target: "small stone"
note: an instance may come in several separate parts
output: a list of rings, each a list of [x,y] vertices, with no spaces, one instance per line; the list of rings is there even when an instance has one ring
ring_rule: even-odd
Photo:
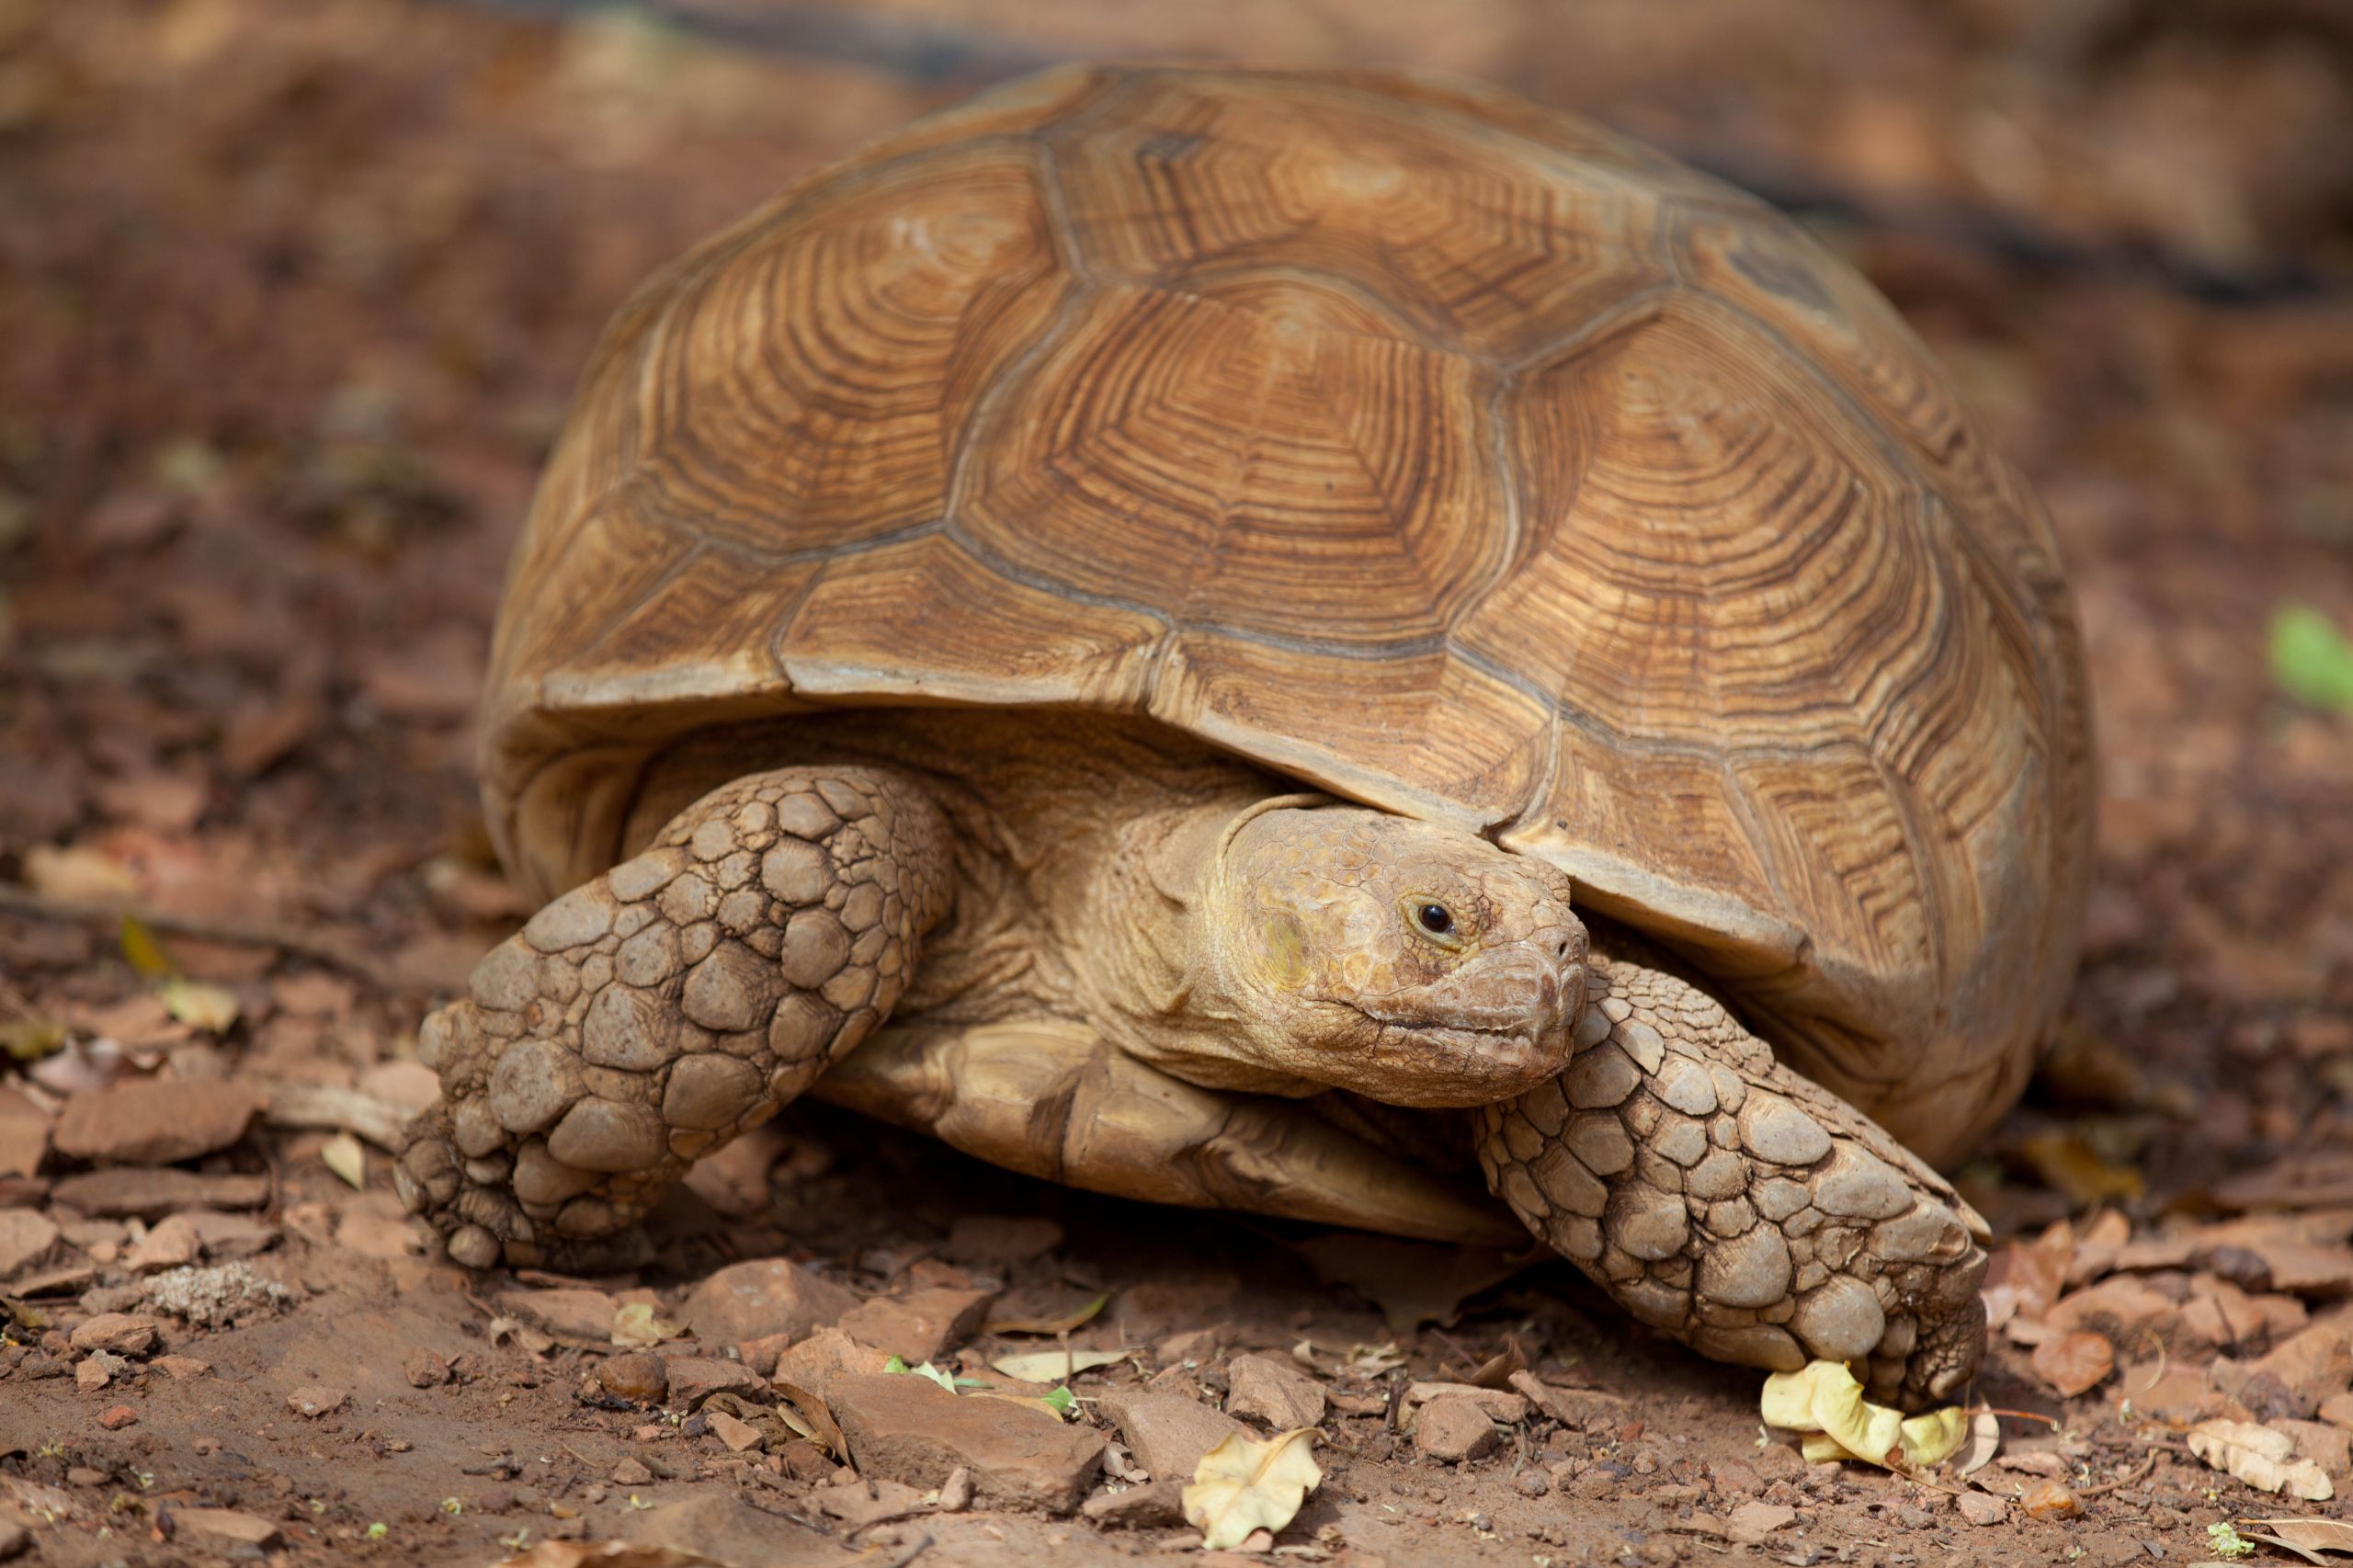
[[[51,1192],[53,1201],[91,1216],[156,1220],[178,1210],[205,1207],[217,1210],[253,1209],[269,1200],[269,1180],[267,1176],[227,1174],[202,1174],[165,1167],[127,1166],[89,1172],[62,1178]]]
[[[203,1244],[194,1223],[185,1217],[175,1215],[157,1223],[123,1260],[123,1265],[134,1273],[143,1274],[195,1264],[202,1256]]]
[[[1544,1471],[1531,1468],[1521,1471],[1515,1481],[1515,1488],[1520,1495],[1533,1499],[1546,1496],[1552,1488]]]
[[[1463,1462],[1484,1455],[1495,1447],[1498,1440],[1495,1424],[1475,1401],[1453,1393],[1432,1398],[1416,1415],[1413,1435],[1416,1449],[1444,1462]]]
[[[1971,1526],[1990,1527],[2003,1523],[2007,1518],[2007,1506],[2004,1499],[1982,1492],[1964,1491],[1955,1500],[1955,1509]]]
[[[1232,1435],[1254,1436],[1237,1421],[1194,1400],[1176,1393],[1120,1390],[1103,1394],[1098,1408],[1116,1425],[1141,1469],[1155,1476],[1192,1477],[1202,1455]]]
[[[609,1480],[615,1484],[626,1487],[635,1487],[649,1484],[654,1479],[653,1472],[642,1462],[633,1457],[624,1457],[610,1472]]]
[[[251,1547],[266,1549],[280,1541],[280,1528],[269,1521],[242,1511],[216,1508],[175,1508],[171,1514],[176,1528],[200,1536]]]
[[[858,1343],[837,1329],[828,1327],[780,1351],[770,1377],[774,1384],[797,1386],[821,1398],[829,1398],[829,1389],[842,1378],[882,1373],[889,1358],[885,1351]]]
[[[1251,1355],[1235,1358],[1228,1367],[1229,1390],[1225,1403],[1226,1414],[1261,1422],[1276,1431],[1318,1426],[1323,1420],[1328,1404],[1324,1389],[1292,1365],[1267,1356]]]
[[[943,1251],[948,1259],[965,1265],[1005,1267],[1027,1262],[1050,1253],[1062,1244],[1064,1235],[1062,1226],[1051,1219],[1037,1217],[964,1215],[953,1221]]]
[[[51,1139],[56,1150],[75,1159],[102,1164],[160,1165],[192,1159],[230,1146],[241,1139],[260,1101],[252,1089],[223,1081],[173,1079],[120,1083],[70,1097],[55,1124]]]
[[[610,1343],[618,1301],[605,1292],[585,1288],[563,1288],[544,1290],[510,1289],[499,1291],[496,1300],[501,1309],[510,1315],[561,1338],[597,1344]]]
[[[1761,1543],[1773,1532],[1792,1525],[1796,1518],[1795,1509],[1787,1506],[1753,1500],[1733,1509],[1726,1519],[1727,1532],[1734,1542],[1754,1546]]]
[[[958,1398],[927,1380],[905,1373],[843,1378],[827,1399],[860,1473],[926,1489],[940,1486],[960,1466],[969,1471],[976,1504],[1039,1507],[1053,1513],[1072,1513],[1100,1468],[1104,1439],[1090,1428],[1068,1426],[1051,1415],[1004,1400]]]
[[[93,1317],[74,1329],[70,1337],[73,1348],[85,1352],[102,1350],[127,1356],[144,1356],[156,1346],[158,1323],[153,1316],[110,1311]]]
[[[1184,1487],[1190,1482],[1190,1473],[1184,1477],[1157,1477],[1144,1484],[1100,1494],[1087,1500],[1080,1511],[1088,1520],[1106,1529],[1173,1528],[1184,1523],[1181,1499]]]
[[[665,1364],[670,1403],[692,1411],[712,1394],[720,1392],[749,1393],[761,1390],[764,1381],[741,1362],[713,1358],[694,1357],[671,1359]]]
[[[785,1259],[761,1259],[730,1266],[714,1272],[692,1291],[681,1305],[679,1316],[705,1346],[718,1347],[782,1332],[800,1341],[820,1326],[833,1324],[858,1305],[858,1298],[847,1290]]]
[[[183,1381],[205,1374],[210,1370],[211,1363],[191,1357],[175,1354],[156,1357],[150,1364],[176,1381]]]
[[[0,1210],[0,1279],[5,1279],[47,1259],[62,1235],[57,1225],[45,1215],[28,1209]]]
[[[341,1389],[324,1385],[307,1385],[296,1389],[287,1397],[286,1403],[289,1410],[308,1419],[318,1419],[340,1410],[347,1401],[347,1392]]]
[[[996,1290],[917,1290],[900,1297],[871,1299],[842,1315],[837,1325],[852,1338],[902,1358],[911,1365],[938,1360],[944,1353],[958,1346],[978,1330]]]
[[[972,1499],[972,1482],[969,1468],[960,1466],[951,1471],[939,1489],[938,1506],[944,1513],[960,1513],[969,1508]]]
[[[134,1408],[127,1404],[115,1404],[99,1413],[96,1421],[104,1429],[110,1431],[119,1430],[137,1423],[140,1417]]]
[[[596,1368],[592,1375],[598,1387],[613,1397],[646,1404],[661,1403],[667,1395],[669,1385],[667,1364],[658,1356],[646,1352],[631,1352],[609,1357]]]
[[[710,1429],[732,1451],[742,1452],[760,1447],[764,1440],[758,1429],[723,1411],[713,1410],[704,1414]]]
[[[1457,1382],[1427,1381],[1409,1384],[1403,1402],[1408,1411],[1429,1401],[1444,1397],[1469,1399],[1494,1421],[1509,1426],[1526,1419],[1532,1405],[1529,1398],[1518,1392]]]
[[[94,1392],[106,1386],[118,1373],[129,1370],[131,1364],[125,1358],[104,1350],[93,1351],[75,1366],[74,1374],[77,1386],[84,1392]]]

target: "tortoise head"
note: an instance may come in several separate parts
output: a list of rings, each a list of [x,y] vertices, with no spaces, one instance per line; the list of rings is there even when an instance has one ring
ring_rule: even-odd
[[[1586,992],[1586,930],[1573,913],[1568,878],[1549,864],[1507,853],[1471,833],[1363,809],[1270,802],[1228,828],[1205,891],[1211,996],[1197,998],[1230,1022],[1232,1047],[1257,1066],[1397,1105],[1461,1108],[1516,1096],[1565,1066]]]

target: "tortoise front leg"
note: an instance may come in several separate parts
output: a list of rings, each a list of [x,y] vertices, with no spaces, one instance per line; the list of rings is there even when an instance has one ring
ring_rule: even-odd
[[[419,1057],[441,1074],[442,1100],[409,1128],[395,1178],[404,1204],[429,1220],[458,1263],[592,1267],[614,1253],[597,1241],[632,1226],[696,1159],[771,1116],[886,1017],[913,971],[919,938],[946,914],[953,888],[948,829],[919,787],[879,769],[799,767],[744,777],[706,796],[668,823],[652,848],[553,902],[474,969],[470,997],[434,1013],[420,1030]]]
[[[1986,1226],[1949,1185],[1861,1113],[1785,1066],[1708,994],[1666,969],[1630,958],[1633,945],[1621,939],[1607,953],[1596,940],[1590,1010],[1570,1065],[1559,1077],[1520,1097],[1480,1109],[1479,1152],[1491,1185],[1526,1223],[1639,1317],[1718,1359],[1788,1371],[1813,1358],[1869,1363],[1862,1377],[1873,1398],[1914,1410],[1954,1398],[1973,1375],[1984,1352]]]

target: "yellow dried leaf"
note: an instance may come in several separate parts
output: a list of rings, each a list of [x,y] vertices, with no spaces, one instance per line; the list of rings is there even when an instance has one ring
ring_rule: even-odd
[[[610,1330],[611,1343],[623,1346],[652,1346],[669,1339],[681,1337],[683,1331],[676,1324],[660,1318],[650,1302],[627,1302],[617,1307]]]
[[[26,849],[22,859],[24,881],[37,892],[47,896],[80,902],[106,903],[130,899],[138,893],[138,884],[128,869],[103,852],[88,846],[36,845]]]
[[[1105,1293],[1096,1296],[1085,1305],[1068,1315],[1057,1318],[1010,1317],[991,1319],[983,1324],[983,1332],[990,1334],[1022,1334],[1056,1335],[1074,1331],[1097,1316],[1108,1303],[1110,1296]]]
[[[2191,1453],[2211,1467],[2228,1473],[2257,1490],[2285,1494],[2312,1501],[2327,1500],[2334,1493],[2328,1478],[2313,1461],[2297,1458],[2294,1441],[2286,1435],[2256,1424],[2216,1418],[2203,1421],[2191,1428],[2186,1437]]]
[[[1773,1374],[1767,1381],[1760,1401],[1761,1416],[1768,1425],[1808,1435],[1801,1449],[1812,1463],[1850,1459],[1885,1468],[1921,1469],[1937,1464],[1956,1451],[1970,1430],[1966,1415],[1955,1406],[1906,1419],[1897,1410],[1868,1402],[1861,1385],[1842,1363],[1815,1360],[1798,1372]]]
[[[2245,1538],[2279,1544],[2308,1555],[2326,1551],[2353,1553],[2353,1523],[2329,1519],[2284,1517],[2265,1519],[2241,1519],[2235,1522]]]
[[[148,926],[135,915],[126,913],[120,918],[119,941],[121,953],[136,972],[150,979],[159,979],[174,975],[176,969],[159,939]]]
[[[1307,1494],[1319,1484],[1323,1474],[1312,1457],[1314,1428],[1298,1428],[1276,1434],[1261,1442],[1238,1432],[1229,1436],[1199,1460],[1192,1483],[1182,1489],[1181,1501],[1185,1519],[1204,1531],[1203,1550],[1218,1551],[1236,1548],[1257,1528],[1279,1533],[1297,1514]]]
[[[241,1008],[234,994],[221,986],[175,978],[164,982],[157,989],[157,995],[172,1017],[186,1025],[217,1035],[224,1033],[235,1023]]]
[[[364,1189],[366,1176],[366,1153],[354,1133],[345,1130],[329,1139],[320,1151],[322,1160],[331,1171],[356,1189]]]
[[[995,1369],[1024,1382],[1050,1384],[1069,1380],[1074,1374],[1121,1361],[1136,1353],[1130,1348],[1105,1350],[1074,1349],[1017,1353],[995,1358],[988,1364]]]

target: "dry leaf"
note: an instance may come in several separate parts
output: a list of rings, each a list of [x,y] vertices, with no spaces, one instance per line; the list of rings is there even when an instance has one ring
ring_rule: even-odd
[[[989,1334],[1021,1334],[1055,1335],[1071,1332],[1089,1322],[1103,1310],[1110,1298],[1107,1293],[1097,1295],[1086,1304],[1066,1317],[1052,1319],[1014,1317],[992,1319],[983,1324],[983,1332]]]
[[[337,1133],[327,1141],[319,1151],[321,1158],[330,1170],[355,1189],[364,1189],[366,1177],[366,1153],[358,1140],[348,1131]]]
[[[2062,1334],[2040,1345],[2033,1350],[2031,1364],[2035,1374],[2063,1397],[2075,1397],[2096,1386],[2112,1372],[2116,1363],[2113,1345],[2103,1335],[2087,1330]]]
[[[724,1568],[713,1559],[676,1548],[614,1540],[587,1543],[569,1541],[544,1540],[528,1551],[501,1560],[494,1568]]]
[[[1952,1406],[1906,1420],[1898,1411],[1867,1402],[1861,1386],[1843,1364],[1815,1360],[1798,1372],[1775,1374],[1768,1378],[1759,1403],[1763,1420],[1770,1426],[1808,1434],[1801,1448],[1811,1463],[1849,1459],[1887,1468],[1917,1469],[1938,1464],[1959,1449],[1970,1425],[1961,1410]]]
[[[130,899],[138,893],[138,885],[130,870],[110,856],[89,846],[34,845],[23,851],[22,863],[25,881],[37,892],[57,899],[105,903]]]
[[[217,1035],[225,1033],[235,1022],[241,1010],[235,994],[222,986],[172,978],[157,986],[157,995],[172,1017],[188,1026]]]
[[[816,1444],[835,1460],[847,1464],[849,1454],[846,1439],[824,1399],[793,1383],[773,1380],[769,1387],[779,1402],[774,1412],[788,1428]]]
[[[2054,1131],[2039,1133],[2021,1141],[2017,1149],[2046,1184],[2060,1190],[2076,1204],[2090,1204],[2114,1199],[2134,1199],[2142,1196],[2145,1186],[2140,1170],[2105,1162],[2078,1133]]]
[[[2259,1491],[2280,1492],[2310,1501],[2327,1500],[2334,1493],[2326,1476],[2313,1461],[2297,1459],[2294,1441],[2286,1435],[2258,1425],[2216,1418],[2198,1423],[2186,1436],[2190,1451],[2211,1467],[2225,1471]]]
[[[1184,1518],[1204,1531],[1203,1550],[1219,1551],[1237,1547],[1256,1529],[1279,1532],[1296,1516],[1306,1495],[1323,1478],[1311,1452],[1316,1431],[1300,1427],[1256,1441],[1241,1433],[1230,1434],[1198,1462],[1193,1482],[1180,1493]]]
[[[2302,1553],[2312,1560],[2322,1561],[2315,1554],[2321,1552],[2353,1553],[2353,1523],[2330,1519],[2289,1517],[2263,1519],[2241,1519],[2235,1522],[2246,1539],[2260,1540]]]
[[[995,1358],[988,1363],[992,1368],[1021,1381],[1046,1384],[1065,1381],[1074,1374],[1122,1361],[1136,1353],[1131,1348],[1107,1350],[1076,1349],[1017,1353]]]
[[[1999,1420],[1990,1410],[1980,1410],[1970,1418],[1965,1441],[1952,1458],[1954,1473],[1965,1477],[1983,1468],[1995,1458],[2000,1448],[2001,1437]]]
[[[623,1346],[652,1346],[667,1340],[682,1337],[684,1330],[677,1324],[659,1317],[651,1302],[627,1302],[617,1307],[610,1330],[611,1343]]]
[[[133,915],[126,913],[120,918],[119,942],[123,956],[137,973],[148,979],[161,979],[176,974],[176,967],[150,927]]]

